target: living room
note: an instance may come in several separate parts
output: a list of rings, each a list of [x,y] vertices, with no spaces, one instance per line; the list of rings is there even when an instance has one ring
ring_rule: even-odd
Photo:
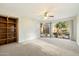
[[[16,3],[1,3],[0,6],[0,16],[1,20],[3,19],[5,19],[6,24],[4,23],[0,23],[0,26],[2,28],[1,26],[6,26],[6,28],[4,32],[6,31],[7,34],[3,35],[6,36],[5,39],[1,36],[4,36],[2,35],[4,33],[2,33],[3,29],[0,29],[1,35],[0,33],[0,38],[2,38],[0,41],[1,42],[0,49],[0,55],[17,56],[52,56],[69,55],[67,56],[72,55],[70,56],[75,55],[79,55],[79,26],[78,28],[79,24],[79,4],[77,3],[18,3],[20,4]],[[11,31],[11,35],[15,30],[16,34],[14,32],[14,37],[10,37],[14,40],[10,40],[8,33],[8,29],[9,27],[12,32]],[[46,24],[45,27],[46,28],[42,28],[45,26],[43,24],[42,27],[41,28],[41,23],[44,24]],[[66,25],[65,23],[66,21]],[[2,40],[3,38],[4,40]],[[58,49],[58,53],[57,51]],[[18,21],[15,21],[16,20]],[[1,22],[3,21],[0,21]]]

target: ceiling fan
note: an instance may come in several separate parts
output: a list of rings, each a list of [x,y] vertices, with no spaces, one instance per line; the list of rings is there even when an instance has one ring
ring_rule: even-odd
[[[49,16],[47,11],[45,12],[44,13],[44,17],[55,17],[51,15],[50,14]]]

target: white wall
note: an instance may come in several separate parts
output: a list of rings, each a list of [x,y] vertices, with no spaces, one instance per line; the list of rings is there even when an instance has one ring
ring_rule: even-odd
[[[73,20],[72,18],[72,39],[73,41],[77,41],[77,19],[76,16]]]
[[[79,46],[79,16],[77,16],[77,43]]]
[[[39,38],[40,34],[39,32],[41,31],[39,29],[40,23],[34,20],[35,19],[30,19],[32,20],[25,18],[23,18],[19,20],[19,32],[20,30],[19,37],[19,42],[27,41],[26,42],[29,40],[31,40]]]

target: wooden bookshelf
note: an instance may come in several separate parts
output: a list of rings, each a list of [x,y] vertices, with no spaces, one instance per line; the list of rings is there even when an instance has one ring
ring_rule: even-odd
[[[11,17],[5,16],[0,16],[0,45],[5,44],[7,44],[13,42],[17,42],[18,41],[18,37],[17,39],[18,35],[17,33],[18,27],[18,18]]]

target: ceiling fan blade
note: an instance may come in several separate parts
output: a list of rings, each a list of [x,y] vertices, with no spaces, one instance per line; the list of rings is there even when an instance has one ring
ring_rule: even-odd
[[[51,17],[55,17],[53,16],[48,16]]]

